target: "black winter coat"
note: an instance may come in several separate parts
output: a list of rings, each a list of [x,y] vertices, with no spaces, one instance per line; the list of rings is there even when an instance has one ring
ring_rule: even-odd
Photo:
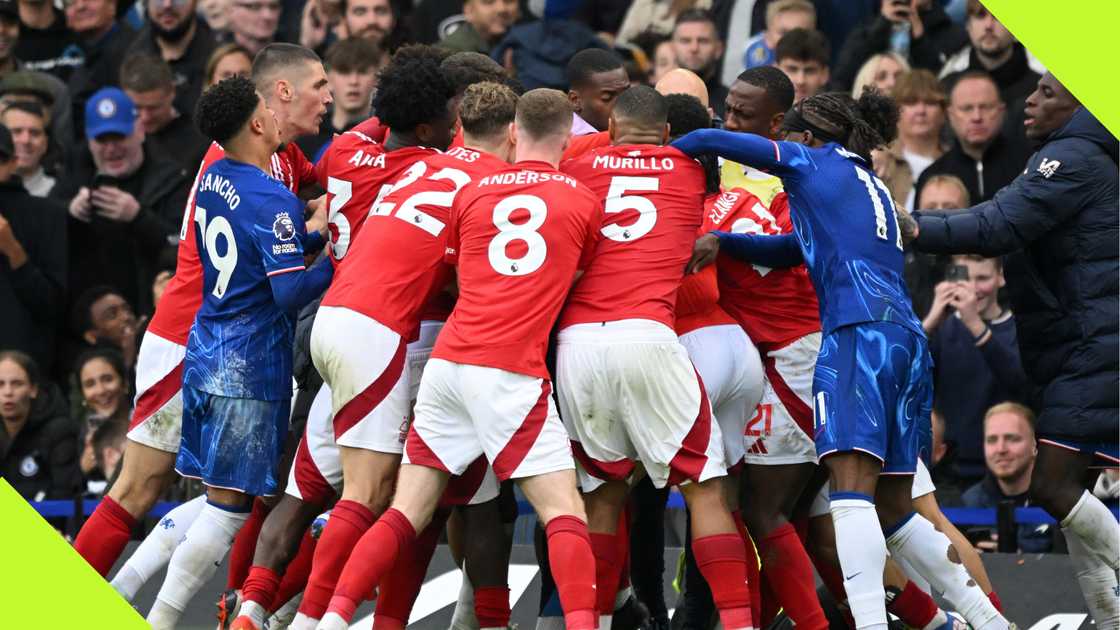
[[[1117,442],[1120,432],[1117,420],[1120,403],[1120,361],[1118,357],[1120,306],[1120,187],[1117,140],[1086,108],[1079,108],[1065,125],[1055,131],[1029,160],[1025,171],[991,200],[963,212],[918,212],[920,235],[913,245],[921,251],[948,253],[975,253],[990,257],[1004,255],[1008,291],[1016,317],[1023,367],[1043,392],[1037,435],[1054,439]]]
[[[13,271],[6,256],[0,256],[0,348],[20,350],[32,356],[44,374],[52,373],[55,353],[55,328],[64,318],[67,277],[67,210],[51,200],[30,196],[18,181],[0,182],[0,213],[10,224],[13,232],[28,255],[27,263]]]
[[[926,69],[937,74],[950,56],[968,43],[968,37],[963,28],[952,21],[941,6],[933,4],[919,12],[925,31],[922,36],[911,41],[909,59],[911,66]],[[890,50],[890,41],[894,25],[880,14],[876,14],[851,31],[844,43],[832,73],[830,89],[850,92],[855,78],[863,64],[874,55]]]
[[[27,500],[66,499],[73,497],[80,487],[80,475],[78,466],[77,427],[69,417],[66,400],[56,386],[41,382],[37,399],[33,403],[30,417],[13,441],[0,424],[0,476],[8,481],[18,493]]]

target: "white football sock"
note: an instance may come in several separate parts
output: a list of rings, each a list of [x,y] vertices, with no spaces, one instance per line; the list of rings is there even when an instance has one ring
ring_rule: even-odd
[[[479,630],[479,623],[474,612],[474,591],[473,586],[466,572],[466,563],[464,559],[462,570],[462,578],[458,598],[449,630]]]
[[[1108,510],[1095,496],[1086,491],[1076,505],[1062,521],[1062,529],[1066,539],[1069,555],[1086,602],[1098,628],[1117,628],[1120,624],[1120,586],[1117,579],[1116,567],[1117,523]],[[1089,532],[1088,537],[1081,532]]]
[[[1009,626],[1008,621],[999,613],[986,595],[968,573],[951,541],[942,533],[936,530],[931,523],[915,512],[887,538],[887,542],[893,557],[903,559],[927,579],[934,589],[944,595],[975,630],[1006,630]]]
[[[205,504],[205,496],[201,495],[182,504],[167,513],[141,543],[113,578],[111,584],[125,600],[131,602],[138,592],[150,578],[167,564],[176,548],[182,540]]]
[[[929,582],[905,559],[898,556],[892,555],[892,559],[909,579],[921,590],[928,594],[934,593]]]
[[[1120,526],[1105,505],[1088,491],[1084,491],[1078,502],[1061,523],[1063,529],[1071,532],[1079,538],[1085,550],[1096,557],[1097,561],[1107,565],[1114,572],[1120,570]]]
[[[147,620],[155,630],[174,628],[180,615],[200,588],[212,577],[228,551],[237,532],[248,518],[249,510],[233,511],[207,502],[172,556],[167,571],[166,577]]]
[[[254,601],[243,601],[240,607],[238,617],[247,617],[255,624],[257,628],[263,628],[269,612],[260,604]]]
[[[319,620],[310,618],[303,613],[298,612],[289,627],[289,630],[315,630]]]
[[[887,554],[887,550],[874,505],[870,498],[852,493],[831,493],[830,510],[834,524],[837,550],[843,574],[849,609],[853,616],[857,629],[887,630],[887,622],[883,577]]]
[[[327,612],[316,627],[316,630],[348,630],[350,625],[347,621],[346,621],[337,613],[331,612]]]

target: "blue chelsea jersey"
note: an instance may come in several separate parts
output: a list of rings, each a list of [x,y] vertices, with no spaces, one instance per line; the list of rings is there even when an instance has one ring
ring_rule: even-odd
[[[305,231],[301,203],[295,195],[256,166],[227,159],[215,162],[199,180],[194,217],[197,247],[204,272],[203,299],[188,340],[184,370],[184,384],[220,396],[281,401],[291,396],[292,350],[294,339],[294,314],[283,311],[275,301],[269,278],[274,275],[305,270],[300,235]]]
[[[897,323],[923,336],[924,332],[915,314],[903,279],[904,253],[893,200],[887,188],[861,157],[834,142],[815,148],[792,142],[776,142],[756,135],[703,129],[688,135],[673,144],[691,155],[710,152],[768,171],[781,178],[787,192],[794,231],[819,301],[822,330],[826,335],[840,327],[864,322],[885,321]]]

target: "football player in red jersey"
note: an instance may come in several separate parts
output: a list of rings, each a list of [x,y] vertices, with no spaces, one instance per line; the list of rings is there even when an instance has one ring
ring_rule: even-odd
[[[576,488],[570,444],[551,399],[549,376],[544,364],[549,332],[572,281],[596,243],[602,207],[589,190],[556,169],[571,129],[571,107],[559,91],[538,88],[521,96],[508,134],[516,149],[517,164],[498,169],[465,187],[454,200],[446,228],[448,258],[458,266],[459,298],[424,372],[393,504],[358,543],[339,581],[321,628],[347,628],[356,607],[416,540],[416,533],[426,527],[451,473],[459,473],[485,453],[499,479],[516,479],[549,533],[550,563],[571,630],[595,629],[594,565],[582,503]]]
[[[727,472],[720,427],[712,421],[710,402],[693,366],[673,329],[676,295],[702,218],[705,181],[703,169],[694,161],[663,145],[668,139],[666,98],[647,86],[631,87],[620,96],[610,117],[612,145],[563,164],[561,169],[583,181],[605,201],[602,237],[587,271],[575,285],[560,318],[557,355],[558,398],[577,459],[597,564],[598,605],[600,614],[611,614],[620,568],[613,539],[628,490],[627,479],[638,461],[657,487],[679,484],[691,511],[693,543],[698,562],[711,588],[725,629],[752,629],[744,543],[725,502],[723,480]]]
[[[173,469],[179,446],[182,404],[181,397],[182,365],[187,337],[202,298],[202,270],[195,244],[194,189],[184,212],[175,276],[166,288],[142,342],[137,362],[137,395],[121,472],[118,478],[79,534],[74,547],[100,574],[106,575],[121,553],[137,520],[144,516],[174,477]],[[283,140],[289,143],[272,157],[272,175],[294,192],[314,182],[311,164],[291,140],[315,131],[332,100],[323,65],[314,52],[289,44],[272,44],[261,51],[254,61],[252,77],[269,108],[276,114]],[[136,592],[151,573],[131,570],[122,575],[118,590]],[[212,144],[199,170],[199,176],[225,153],[218,144]],[[304,244],[305,250],[314,250],[323,237],[311,232]],[[157,569],[162,562],[144,563]]]
[[[345,489],[314,552],[310,582],[300,609],[322,614],[346,556],[361,530],[347,537],[350,522],[372,518],[388,502],[403,440],[402,425],[408,418],[407,399],[402,419],[381,415],[391,426],[373,426],[379,400],[358,401],[351,408],[368,403],[367,413],[358,413],[346,434],[331,427],[332,413],[350,400],[332,400],[332,389],[324,386],[317,397],[324,399],[309,416],[305,435],[297,451],[285,495],[267,519],[256,545],[252,567],[242,585],[242,609],[233,627],[261,627],[268,612],[285,602],[274,602],[282,573],[308,525],[336,496],[345,475]],[[439,55],[428,46],[402,48],[381,74],[374,107],[378,116],[337,137],[316,169],[327,194],[331,262],[340,269],[372,210],[402,173],[424,157],[436,155],[450,143],[455,128],[457,100],[453,88],[439,71]],[[380,124],[391,128],[386,144],[375,143],[364,131]],[[378,370],[359,377],[376,382]],[[339,327],[335,334],[348,335],[352,331]],[[367,387],[363,386],[349,393],[351,399]]]

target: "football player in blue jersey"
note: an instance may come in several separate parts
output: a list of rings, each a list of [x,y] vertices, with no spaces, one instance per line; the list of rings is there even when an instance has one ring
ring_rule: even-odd
[[[874,174],[870,152],[893,139],[898,113],[893,101],[872,90],[857,100],[834,92],[806,98],[788,111],[781,126],[785,141],[777,142],[756,135],[715,130],[697,130],[672,144],[690,155],[713,153],[779,175],[789,196],[794,232],[780,237],[716,232],[699,243],[690,266],[708,261],[720,251],[759,264],[781,268],[805,262],[819,300],[823,339],[815,371],[813,388],[816,450],[832,476],[830,506],[850,609],[859,628],[887,629],[883,577],[888,545],[893,555],[908,562],[955,605],[975,629],[1002,630],[1009,626],[962,566],[949,539],[913,510],[910,487],[919,456],[929,448],[932,384],[926,339],[903,282],[903,247],[894,203],[886,186]]]
[[[273,494],[277,491],[276,469],[287,427],[291,391],[294,312],[326,290],[334,269],[327,260],[305,269],[304,254],[323,247],[324,233],[305,234],[302,202],[278,181],[269,176],[270,160],[281,143],[277,121],[250,80],[237,76],[221,82],[201,96],[196,115],[201,132],[224,147],[227,157],[214,163],[199,180],[194,218],[204,276],[203,301],[188,339],[183,378],[183,429],[176,470],[185,477],[200,478],[206,486],[207,502],[172,557],[163,586],[147,620],[155,628],[172,628],[196,591],[213,574],[248,515],[251,498]]]

